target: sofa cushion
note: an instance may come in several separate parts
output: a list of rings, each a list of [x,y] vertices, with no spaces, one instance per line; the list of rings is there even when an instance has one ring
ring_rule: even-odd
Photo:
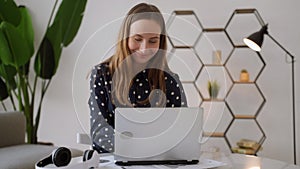
[[[22,144],[20,145],[12,146],[0,148],[0,169],[35,169],[35,163],[44,158],[48,156],[58,147],[52,146],[33,144]],[[70,149],[73,157],[81,156],[82,155],[82,151],[74,149]]]
[[[25,137],[26,123],[24,114],[21,112],[1,112],[0,115],[0,133],[1,137],[0,142],[0,147],[4,147],[14,145],[20,144],[24,144],[25,142]]]

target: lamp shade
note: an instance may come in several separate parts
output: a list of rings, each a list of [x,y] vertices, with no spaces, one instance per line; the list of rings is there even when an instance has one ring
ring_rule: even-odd
[[[269,33],[267,31],[267,25],[264,25],[259,31],[252,34],[248,37],[243,39],[244,43],[250,48],[256,51],[260,51],[261,49],[262,44],[264,39],[264,34],[265,34]]]

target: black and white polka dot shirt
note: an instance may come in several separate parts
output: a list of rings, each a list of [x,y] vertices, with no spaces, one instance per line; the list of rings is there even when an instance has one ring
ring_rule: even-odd
[[[100,153],[107,152],[114,152],[114,113],[115,105],[111,102],[111,98],[110,94],[111,90],[112,77],[108,70],[108,63],[103,63],[94,67],[91,74],[90,83],[90,96],[89,100],[90,114],[90,132],[93,143],[92,147]],[[187,107],[186,97],[181,83],[178,76],[174,73],[170,73],[164,72],[165,79],[166,89],[165,97],[166,95],[166,107]],[[150,86],[148,82],[148,70],[146,69],[136,75],[134,79],[133,78],[133,83],[129,91],[129,99],[134,107],[154,107],[150,103],[142,105],[140,101],[147,99],[150,93]]]

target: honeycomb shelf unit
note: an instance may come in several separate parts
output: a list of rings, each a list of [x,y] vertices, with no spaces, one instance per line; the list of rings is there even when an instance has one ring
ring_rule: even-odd
[[[260,53],[252,51],[241,42],[243,36],[235,34],[242,24],[245,28],[249,27],[249,22],[257,27],[263,26],[264,22],[256,9],[236,9],[232,14],[223,28],[205,28],[195,12],[191,10],[174,10],[167,21],[167,28],[169,44],[172,48],[168,55],[168,59],[171,69],[178,73],[187,93],[188,102],[193,101],[192,105],[187,106],[199,106],[204,107],[204,118],[207,122],[204,125],[204,137],[217,138],[223,138],[230,151],[234,147],[237,141],[241,139],[252,139],[262,145],[266,138],[264,131],[257,119],[258,116],[261,112],[266,100],[257,82],[266,65],[264,60]],[[207,87],[208,80],[217,80],[221,86],[218,97],[214,99],[210,98]],[[239,77],[240,71],[246,67],[251,75],[249,82],[240,82]],[[221,63],[212,63],[212,51],[220,50],[222,53]],[[250,138],[246,138],[250,135],[244,133],[246,127],[249,133],[256,133]],[[253,153],[256,155],[259,149]],[[250,27],[249,32],[254,29]]]

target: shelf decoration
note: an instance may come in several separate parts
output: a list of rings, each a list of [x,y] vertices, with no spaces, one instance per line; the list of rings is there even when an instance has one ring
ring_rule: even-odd
[[[208,81],[208,88],[209,94],[211,99],[216,99],[218,95],[220,88],[220,86],[216,80],[211,80],[213,81]]]
[[[202,64],[198,70],[194,80],[184,81],[184,85],[189,86],[191,90],[196,89],[199,93],[192,94],[188,97],[200,96],[199,105],[202,106],[207,102],[212,101],[219,101],[224,104],[228,111],[225,111],[226,116],[233,116],[229,124],[224,126],[224,132],[216,131],[214,132],[204,131],[206,136],[218,138],[224,138],[224,140],[228,146],[230,152],[236,151],[233,147],[239,148],[240,151],[254,151],[250,149],[241,148],[234,143],[230,141],[230,138],[236,136],[231,136],[230,132],[234,127],[235,121],[242,119],[250,121],[255,121],[259,130],[253,132],[257,132],[262,136],[257,140],[260,145],[262,145],[266,138],[265,132],[256,118],[262,111],[266,100],[263,93],[260,89],[258,85],[256,85],[256,81],[262,73],[266,65],[266,63],[259,52],[255,52],[253,55],[258,57],[257,61],[262,63],[262,66],[258,66],[259,73],[257,74],[253,73],[248,70],[251,75],[251,82],[253,81],[255,87],[258,91],[258,93],[262,98],[262,102],[252,114],[239,115],[238,112],[234,112],[228,99],[228,98],[232,93],[235,85],[240,86],[239,72],[234,69],[234,72],[230,72],[228,66],[234,55],[239,49],[247,48],[248,47],[240,42],[236,42],[234,37],[240,37],[232,34],[232,33],[236,33],[234,26],[236,16],[243,15],[248,15],[250,14],[257,18],[258,22],[255,22],[256,24],[265,25],[257,10],[255,9],[236,9],[231,15],[224,28],[207,28],[203,27],[198,17],[194,11],[190,10],[175,10],[172,14],[167,23],[167,29],[174,28],[177,26],[173,22],[177,17],[186,16],[190,18],[198,27],[199,31],[193,35],[198,38],[193,44],[181,44],[177,45],[175,39],[168,37],[170,44],[175,50],[186,49],[192,49],[197,57]],[[229,84],[219,81],[208,81],[207,85],[207,89],[203,88],[201,78],[202,73],[208,73],[204,71],[209,67],[218,68],[216,69],[222,68],[225,74],[229,76],[229,82],[233,84]],[[204,53],[212,51],[211,57],[206,58],[200,57],[201,51],[196,50],[198,45],[202,45],[203,38],[207,39],[206,35],[208,33],[219,38],[220,34],[225,35],[220,38],[226,38],[221,44],[221,48],[212,48],[214,50],[206,51],[211,48],[204,48]],[[191,32],[180,29],[178,32],[178,36],[184,33],[190,36]],[[221,84],[222,86],[222,99],[218,96]],[[233,79],[232,73],[236,72],[238,76]],[[189,24],[185,24],[184,27],[188,27],[184,30],[189,30]],[[201,85],[194,85],[200,80]],[[227,41],[230,46],[225,45]],[[176,33],[172,36],[177,37]],[[219,39],[216,43],[220,44]],[[210,78],[207,80],[216,80]],[[238,38],[242,40],[242,37]],[[222,53],[225,56],[221,56]],[[208,42],[211,44],[216,44]]]
[[[212,63],[214,64],[219,65],[223,64],[221,63],[222,61],[221,54],[221,50],[215,50],[214,52],[213,50]]]
[[[240,75],[240,82],[249,82],[249,74],[247,70],[246,69],[242,69]]]
[[[252,140],[246,139],[241,139],[241,140],[237,142],[237,146],[239,147],[234,147],[232,148],[232,152],[237,153],[243,154],[254,155],[258,152],[256,151],[262,150],[261,144],[260,144],[257,142]]]

